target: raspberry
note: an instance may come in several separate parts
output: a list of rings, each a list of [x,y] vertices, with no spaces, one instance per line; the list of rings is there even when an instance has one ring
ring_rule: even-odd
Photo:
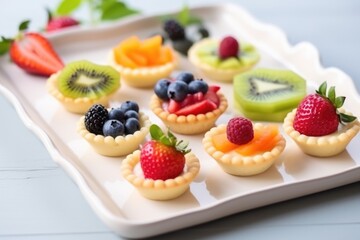
[[[85,119],[84,121],[86,129],[90,132],[98,135],[102,135],[103,133],[103,126],[104,124],[109,118],[107,109],[103,106],[99,104],[95,104],[89,109],[85,115]]]
[[[220,42],[219,51],[219,57],[222,59],[224,59],[232,57],[237,57],[239,53],[239,45],[238,41],[234,38],[230,36],[227,37],[226,37]]]
[[[185,39],[185,32],[184,28],[175,20],[171,19],[165,22],[164,27],[165,32],[167,33],[169,38],[172,40],[178,40]]]
[[[254,137],[254,135],[253,126],[251,121],[245,118],[239,117],[235,117],[237,118],[232,118],[228,123],[226,131],[227,131],[227,137],[229,141],[233,143],[238,145],[245,144],[251,141]]]

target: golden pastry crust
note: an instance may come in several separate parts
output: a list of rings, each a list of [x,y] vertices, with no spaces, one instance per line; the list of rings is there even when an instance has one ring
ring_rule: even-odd
[[[252,64],[247,65],[239,68],[233,69],[222,69],[214,67],[208,64],[202,62],[197,53],[198,53],[199,49],[206,45],[211,44],[215,42],[218,42],[218,40],[206,38],[196,43],[189,49],[188,54],[188,58],[191,63],[198,69],[202,72],[205,77],[216,81],[223,82],[231,82],[233,81],[233,77],[238,74],[246,71],[253,67],[258,61],[259,59]]]
[[[124,136],[119,136],[115,138],[109,136],[105,137],[102,135],[96,135],[88,131],[85,126],[84,121],[85,116],[82,116],[79,120],[77,126],[77,131],[94,149],[98,153],[105,156],[114,157],[123,156],[133,152],[134,151],[139,148],[139,146],[144,140],[149,131],[151,123],[148,117],[143,113],[139,111],[139,120],[141,128],[133,134],[131,134]]]
[[[112,50],[109,54],[108,61],[109,65],[115,68],[119,72],[121,76],[121,80],[125,82],[129,86],[137,88],[150,88],[154,86],[159,79],[167,77],[171,75],[172,71],[174,71],[177,65],[177,59],[175,53],[174,56],[173,61],[159,66],[136,68],[135,69],[122,66],[117,63],[114,56],[114,51]]]
[[[65,96],[58,90],[57,83],[57,79],[60,73],[59,71],[58,73],[52,74],[47,81],[46,85],[48,92],[52,95],[65,107],[67,111],[78,114],[82,114],[86,113],[91,106],[95,104],[100,104],[106,107],[108,106],[109,102],[109,100],[113,94],[106,96],[104,96],[98,99],[92,99],[84,97],[74,98],[70,98]]]
[[[185,134],[189,135],[202,133],[208,130],[215,125],[216,120],[219,118],[222,113],[224,113],[228,106],[228,102],[223,94],[218,92],[218,96],[220,100],[219,108],[205,114],[192,115],[184,116],[179,116],[175,114],[172,114],[167,111],[163,109],[163,101],[155,95],[152,96],[150,103],[150,108],[162,121],[171,131],[181,134]]]
[[[349,142],[356,136],[360,129],[360,124],[357,119],[354,121],[345,125],[339,127],[338,131],[329,135],[317,137],[309,136],[300,133],[294,129],[293,124],[297,109],[295,109],[289,113],[284,120],[283,127],[285,131],[296,143],[301,149],[305,153],[313,156],[320,157],[328,157],[336,155],[344,151]],[[349,115],[351,115],[351,113],[340,110],[344,112]]]
[[[202,142],[205,150],[208,154],[214,158],[224,171],[230,174],[240,176],[248,176],[262,173],[272,166],[275,161],[280,155],[283,151],[286,145],[286,142],[280,133],[277,136],[277,143],[271,151],[267,151],[263,153],[252,156],[243,156],[237,153],[231,151],[227,153],[223,153],[215,148],[212,141],[213,136],[220,134],[226,133],[226,124],[223,124],[213,128],[205,134]],[[260,129],[265,125],[258,123],[254,123],[254,129]]]
[[[190,184],[194,179],[197,175],[200,169],[200,163],[197,157],[193,153],[189,153],[185,155],[186,163],[185,162],[186,167],[183,173],[177,177],[173,179],[163,180],[158,180],[146,179],[142,176],[140,176],[134,172],[135,166],[139,163],[140,159],[140,150],[138,150],[133,153],[127,156],[125,160],[123,160],[121,167],[122,176],[135,187],[136,187],[140,194],[149,199],[156,200],[168,200],[176,198],[183,194],[189,187]]]

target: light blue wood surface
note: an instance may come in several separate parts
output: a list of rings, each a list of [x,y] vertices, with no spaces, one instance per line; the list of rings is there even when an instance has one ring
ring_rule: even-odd
[[[1,131],[0,146],[0,239],[103,239],[107,240],[120,239],[105,226],[92,211],[77,187],[60,167],[54,163],[38,138],[24,126],[11,104],[4,97],[0,95],[0,127]],[[197,226],[157,237],[157,239],[182,239],[190,237],[196,239],[360,239],[360,182],[335,189],[249,211]],[[302,41],[311,41],[319,50],[323,65],[327,67],[333,66],[342,69],[352,77],[359,93],[360,89],[360,1],[310,1],[280,0],[262,1],[258,0],[246,1],[234,1],[247,9],[258,19],[277,25],[286,32],[291,43],[295,44]],[[46,20],[45,6],[54,6],[58,1],[36,0],[38,1],[13,0],[9,1],[1,0],[0,17],[0,35],[10,36],[15,33],[19,22],[27,17],[33,21],[31,29],[39,29]],[[141,0],[131,1],[131,5],[147,13],[153,13],[179,9],[182,5],[181,1]],[[188,2],[191,6],[216,1],[197,0]],[[86,8],[79,13],[80,17],[86,15]]]

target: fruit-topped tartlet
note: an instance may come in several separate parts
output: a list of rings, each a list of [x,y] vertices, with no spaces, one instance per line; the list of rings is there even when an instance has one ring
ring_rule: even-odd
[[[290,112],[284,120],[283,126],[286,133],[294,140],[304,153],[318,157],[328,157],[336,155],[344,151],[346,147],[352,139],[360,131],[360,124],[357,118],[350,113],[341,108],[346,98],[342,96],[336,96],[335,87],[332,87],[327,90],[327,83],[323,82],[320,86],[316,93],[306,96],[302,101],[297,108]]]
[[[170,130],[182,134],[198,134],[206,131],[213,127],[216,121],[222,113],[224,113],[228,105],[227,101],[224,95],[219,92],[220,86],[209,86],[206,82],[201,79],[195,79],[193,74],[186,72],[181,72],[174,80],[166,79],[162,79],[157,82],[154,88],[155,95],[151,98],[150,106],[151,110],[157,115]]]
[[[253,124],[250,120],[242,117],[234,117],[227,124],[223,124],[213,128],[205,134],[202,142],[205,150],[208,154],[214,158],[224,171],[230,174],[240,176],[248,176],[258,174],[263,172],[270,168],[283,151],[287,143],[280,133],[277,125],[273,124],[266,124],[257,123]]]
[[[175,69],[177,62],[175,54],[171,47],[162,45],[162,38],[159,34],[150,38],[141,41],[137,36],[132,36],[124,40],[111,50],[109,58],[109,62],[121,75],[121,79],[129,86],[140,88],[146,88],[153,87],[159,79],[170,76],[171,72]]]
[[[135,187],[137,188],[141,195],[149,199],[156,200],[168,200],[176,198],[186,192],[190,184],[197,175],[200,168],[200,163],[197,157],[187,149],[188,144],[183,141],[178,141],[176,137],[170,132],[166,134],[156,125],[150,125],[151,140],[147,142],[138,150],[126,157],[121,166],[122,176]]]
[[[144,140],[148,132],[151,123],[148,118],[143,112],[139,111],[139,107],[137,103],[132,101],[126,101],[121,104],[120,107],[108,109],[99,104],[94,104],[78,122],[77,131],[94,149],[99,154],[112,157],[123,156],[135,151]]]
[[[205,76],[210,79],[223,82],[231,82],[234,76],[251,68],[260,60],[260,56],[254,46],[248,43],[240,42],[233,37],[227,36],[220,41],[215,39],[206,38],[198,42],[191,47],[188,54],[190,62]]]
[[[120,75],[115,69],[109,66],[95,64],[85,60],[75,61],[68,64],[60,71],[51,75],[47,82],[47,88],[50,94],[54,96],[69,112],[83,114],[94,104],[100,104],[107,106],[111,97],[120,87]]]

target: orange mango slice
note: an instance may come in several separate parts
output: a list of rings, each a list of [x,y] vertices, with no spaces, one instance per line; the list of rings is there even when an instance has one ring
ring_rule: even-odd
[[[227,134],[225,133],[221,134],[220,134],[213,136],[212,141],[215,148],[220,151],[225,153],[230,151],[240,146],[233,143],[231,143],[227,138]]]
[[[256,130],[254,131],[254,135],[256,135],[253,140],[248,143],[243,145],[240,145],[234,150],[238,153],[244,156],[248,156],[263,152],[270,150],[276,145],[277,141],[276,137],[279,133],[278,127],[275,125],[267,125],[267,126],[263,128],[260,130]]]
[[[132,51],[127,54],[130,59],[139,66],[147,66],[148,64],[148,60],[145,56],[140,53],[136,51]]]

